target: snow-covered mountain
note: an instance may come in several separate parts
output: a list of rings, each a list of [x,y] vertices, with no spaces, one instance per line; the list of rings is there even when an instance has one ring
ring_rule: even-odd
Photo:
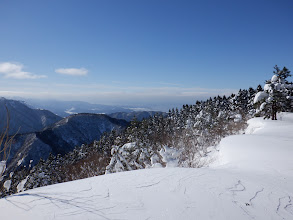
[[[8,167],[14,167],[16,163],[24,158],[24,159],[22,164],[27,165],[31,159],[33,161],[33,165],[37,163],[40,158],[47,159],[50,153],[55,155],[60,154],[64,154],[72,150],[76,147],[86,143],[90,143],[95,140],[99,140],[99,139],[103,132],[108,132],[114,129],[118,130],[124,128],[129,124],[123,120],[114,119],[106,115],[100,114],[76,114],[63,119],[44,129],[43,131],[19,135],[16,136],[11,149],[11,158],[12,162],[10,162]]]
[[[66,117],[73,114],[82,113],[92,113],[105,114],[109,114],[117,112],[132,112],[133,110],[126,108],[118,106],[107,105],[97,104],[92,104],[87,102],[79,101],[68,101],[46,100],[39,100],[27,99],[26,102],[34,108],[48,109],[49,110],[62,117]]]
[[[209,159],[213,162],[211,167],[199,168],[167,168],[147,169],[111,174],[39,188],[12,195],[0,200],[0,211],[2,219],[63,219],[131,219],[166,219],[170,220],[185,219],[213,219],[218,220],[237,219],[241,220],[252,219],[262,220],[273,219],[293,219],[293,163],[292,159],[293,151],[293,113],[283,113],[278,115],[279,121],[266,121],[261,118],[252,119],[248,121],[249,125],[244,135],[234,135],[223,139],[216,150],[211,153]],[[25,181],[18,188],[20,192]]]
[[[9,133],[11,135],[18,133],[20,134],[39,131],[48,126],[60,120],[62,118],[47,110],[33,109],[27,106],[24,102],[2,98],[0,98],[0,130],[3,131],[3,127],[7,126],[6,125],[7,113],[5,106],[7,107],[10,116],[10,120]]]

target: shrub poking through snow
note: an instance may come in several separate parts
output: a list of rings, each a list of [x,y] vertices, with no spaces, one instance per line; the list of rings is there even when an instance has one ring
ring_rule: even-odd
[[[10,187],[11,182],[7,181],[4,182],[5,175],[7,175],[6,170],[6,165],[7,161],[9,158],[10,151],[12,142],[15,136],[9,136],[9,129],[10,115],[7,107],[5,105],[7,115],[6,117],[6,121],[2,127],[3,127],[3,131],[1,131],[0,138],[0,196],[2,195],[3,191],[8,191]]]

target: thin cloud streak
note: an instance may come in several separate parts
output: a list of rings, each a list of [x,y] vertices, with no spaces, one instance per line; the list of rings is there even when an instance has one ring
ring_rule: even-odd
[[[84,68],[58,68],[60,69],[55,69],[55,72],[61,74],[65,75],[78,76],[86,76],[88,72],[88,70]]]

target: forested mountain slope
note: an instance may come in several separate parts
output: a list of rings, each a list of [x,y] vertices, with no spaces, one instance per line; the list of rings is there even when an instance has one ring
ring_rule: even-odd
[[[123,129],[129,124],[123,120],[114,119],[106,115],[100,114],[76,114],[63,119],[48,127],[42,131],[38,132],[17,135],[11,147],[10,158],[11,158],[8,162],[8,167],[11,171],[19,161],[22,161],[22,165],[28,166],[29,164],[34,165],[38,163],[41,158],[46,160],[49,156],[49,154],[58,155],[58,154],[63,155],[73,150],[76,146],[80,146],[84,143],[90,143],[95,140],[99,140],[102,134],[114,130],[118,131]]]

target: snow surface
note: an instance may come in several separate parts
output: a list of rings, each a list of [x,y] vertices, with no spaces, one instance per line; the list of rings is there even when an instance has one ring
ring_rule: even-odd
[[[20,182],[17,186],[17,192],[21,192],[24,191],[24,186],[27,181],[28,177],[25,178],[25,179]]]
[[[271,79],[271,82],[275,82],[274,83],[278,81],[279,77],[275,74],[274,74]]]
[[[3,185],[4,189],[5,188],[8,192],[11,186],[11,180],[6,180]]]
[[[73,107],[70,108],[70,109],[63,111],[66,113],[70,115],[73,114],[77,114],[77,112],[72,112],[76,109]]]
[[[265,120],[259,118],[255,118],[248,121],[249,126],[246,130],[246,135],[229,136],[229,137],[223,139],[220,144],[220,155],[218,159],[218,165],[231,165],[229,166],[240,170],[268,172],[275,174],[286,175],[293,176],[293,125],[292,127],[293,119],[293,114],[285,114],[283,113],[278,115],[279,121]]]
[[[267,98],[268,96],[269,95],[265,92],[261,91],[256,94],[254,99],[254,103],[256,103],[262,100]]]
[[[160,154],[162,158],[163,162],[165,162],[167,168],[172,167],[178,167],[179,160],[178,158],[180,154],[181,153],[177,150],[170,148],[166,146],[162,146],[164,147],[160,150]]]
[[[218,155],[211,167],[198,169],[186,168],[167,168],[147,169],[111,174],[29,190],[0,200],[0,213],[1,219],[21,219],[25,220],[44,219],[138,219],[193,219],[238,220],[255,219],[259,220],[278,219],[293,219],[293,164],[292,160],[293,150],[293,114],[278,114],[279,121],[264,120],[260,118],[251,119],[245,135],[236,135],[225,138],[220,142]]]
[[[1,178],[1,174],[4,173],[4,172],[6,168],[6,161],[0,161],[0,176]]]

